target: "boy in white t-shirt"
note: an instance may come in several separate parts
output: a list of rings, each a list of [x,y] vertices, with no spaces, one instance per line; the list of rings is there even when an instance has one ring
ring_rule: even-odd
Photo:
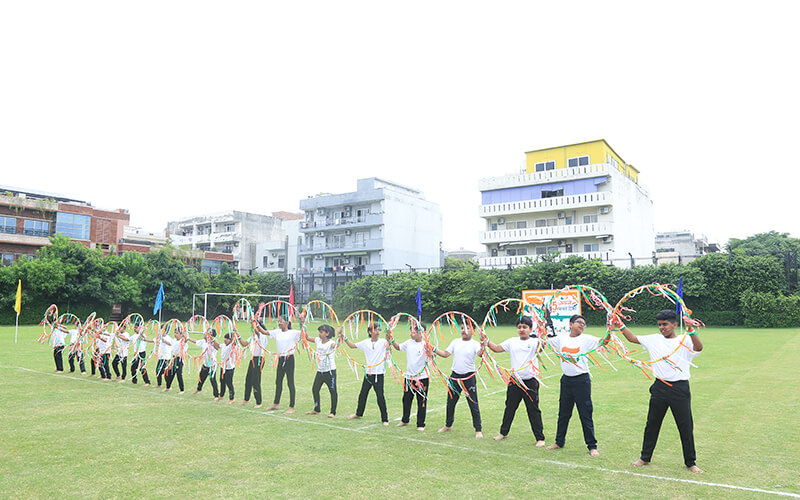
[[[216,341],[217,332],[213,328],[207,333],[205,338],[195,341],[187,336],[186,340],[195,344],[201,349],[202,365],[199,375],[199,379],[197,387],[193,394],[197,394],[201,391],[206,379],[210,377],[210,382],[212,386],[213,394],[215,398],[219,398],[219,390],[216,379],[215,366],[217,363],[217,352],[221,347]]]
[[[407,357],[407,365],[403,383],[404,394],[402,399],[403,411],[402,418],[397,427],[407,426],[410,421],[411,406],[415,395],[417,402],[417,415],[416,422],[418,431],[425,431],[427,397],[429,386],[429,379],[426,362],[426,345],[422,338],[422,332],[426,329],[422,323],[412,322],[410,333],[411,338],[398,345],[392,336],[391,331],[387,331],[387,339],[396,350],[405,352]]]
[[[130,339],[127,335],[126,328],[123,324],[118,331],[116,336],[117,342],[117,350],[112,362],[112,367],[116,376],[115,380],[117,380],[121,383],[125,381],[127,370],[127,361]],[[122,370],[120,374],[120,365],[121,363]]]
[[[384,394],[384,380],[385,368],[388,357],[388,340],[380,338],[380,326],[376,323],[371,323],[368,328],[369,338],[355,344],[345,337],[344,341],[349,348],[362,350],[365,355],[365,375],[363,379],[356,412],[348,417],[350,419],[359,418],[363,416],[369,391],[374,388],[383,426],[388,426],[388,414]],[[342,333],[341,326],[338,333]]]
[[[569,422],[573,411],[576,406],[581,423],[585,442],[591,457],[599,456],[593,423],[593,406],[591,398],[591,382],[587,357],[586,355],[596,349],[601,343],[603,339],[583,333],[586,326],[586,319],[581,315],[575,314],[569,319],[570,333],[554,336],[549,342],[553,350],[557,352],[561,360],[562,376],[560,383],[559,410],[555,443],[547,447],[548,450],[559,449],[564,447]]]
[[[689,385],[691,360],[703,349],[703,345],[695,331],[691,331],[686,335],[676,336],[675,331],[678,321],[677,312],[670,310],[661,310],[656,317],[660,334],[636,336],[616,317],[614,321],[629,342],[640,344],[648,351],[651,361],[656,361],[652,366],[656,380],[650,387],[650,399],[641,455],[632,465],[636,468],[650,463],[667,408],[671,410],[678,429],[681,440],[685,465],[693,473],[704,472],[695,464],[696,456],[693,434],[693,421],[691,409],[691,397]],[[670,363],[664,361],[665,356],[669,358]]]
[[[70,372],[75,372],[75,362],[77,358],[80,371],[82,375],[86,375],[85,363],[84,363],[82,346],[76,345],[79,341],[81,324],[77,324],[73,329],[68,330],[68,334],[70,335],[70,351],[68,356],[68,360],[70,368]]]
[[[289,392],[289,407],[285,413],[290,414],[294,413],[296,391],[294,378],[295,368],[295,361],[294,354],[297,342],[301,339],[302,324],[305,319],[305,313],[301,313],[298,318],[301,325],[301,330],[292,329],[290,318],[285,316],[279,316],[277,320],[278,328],[270,331],[255,322],[253,327],[263,335],[267,335],[275,340],[278,357],[276,369],[276,390],[273,404],[266,409],[269,411],[279,409],[283,386],[283,381],[285,376]]]
[[[444,427],[440,428],[437,432],[446,432],[453,428],[455,407],[460,397],[463,387],[467,392],[466,396],[472,417],[473,425],[476,432],[476,438],[483,438],[482,427],[477,392],[475,360],[483,355],[483,347],[480,343],[472,339],[473,333],[472,326],[461,325],[461,338],[452,341],[446,350],[435,349],[433,353],[444,358],[453,356],[452,372],[450,376],[451,386],[448,392],[446,411],[446,422]]]
[[[312,387],[312,394],[314,402],[314,409],[305,413],[307,414],[318,414],[321,412],[320,395],[320,390],[323,384],[328,386],[331,400],[331,410],[327,417],[334,419],[336,412],[338,397],[335,357],[336,345],[334,328],[326,323],[318,327],[319,337],[313,337],[309,336],[303,332],[307,340],[315,343],[316,347],[315,357],[316,355],[317,372]]]
[[[235,370],[236,356],[233,347],[233,338],[231,333],[224,334],[224,343],[221,347],[220,352],[220,395],[214,399],[218,401],[225,396],[226,388],[229,393],[229,400],[227,404],[232,404],[234,401],[234,390],[233,379]]]
[[[533,329],[533,323],[531,317],[521,317],[517,322],[518,337],[512,337],[498,345],[488,341],[487,347],[497,353],[508,352],[510,356],[511,369],[517,381],[509,379],[506,398],[504,415],[499,434],[493,439],[498,440],[504,439],[508,434],[520,401],[524,401],[530,425],[536,440],[536,447],[543,447],[545,443],[541,413],[539,406],[539,383],[536,378],[539,372],[537,355],[541,347],[540,340],[531,336]],[[526,388],[520,387],[518,381],[522,382]]]
[[[56,369],[55,373],[63,373],[63,358],[62,354],[65,347],[65,342],[68,331],[66,327],[58,323],[54,328],[51,335],[51,341],[53,348],[53,352]]]

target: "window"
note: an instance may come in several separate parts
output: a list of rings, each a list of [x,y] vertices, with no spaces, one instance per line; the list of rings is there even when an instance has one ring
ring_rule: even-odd
[[[586,252],[595,252],[599,251],[599,244],[595,243],[593,244],[584,244],[584,248],[583,251]]]
[[[547,219],[538,219],[536,220],[535,221],[535,227],[545,227],[549,224],[547,224]]]
[[[24,234],[30,236],[49,236],[50,223],[46,221],[34,220],[24,220]]]
[[[224,227],[224,232],[234,232],[235,230],[235,223],[226,223]]]
[[[13,264],[14,260],[14,255],[12,254],[3,253],[2,256],[2,265],[5,266],[9,266]]]
[[[548,198],[564,196],[563,189],[558,189],[560,190],[543,190],[541,194],[541,198]]]
[[[233,253],[234,249],[234,245],[232,243],[228,243],[223,246],[222,251],[224,253]]]
[[[263,258],[263,263],[262,267],[268,267],[268,258],[269,257],[265,256]]]
[[[57,212],[56,217],[56,225],[55,232],[73,239],[84,240],[90,240],[90,216],[84,215],[61,212]]]
[[[556,218],[548,218],[550,219],[546,219],[547,223],[547,226],[551,227],[554,226],[558,225],[558,219]]]
[[[506,254],[509,256],[522,256],[527,255],[527,248],[516,248],[514,249],[510,248],[506,250]]]
[[[527,228],[527,221],[517,221],[516,224],[516,228],[519,229],[523,229]]]
[[[596,214],[592,214],[594,215],[584,215],[583,218],[583,223],[587,224],[590,223],[597,223],[598,217]]]
[[[589,155],[571,158],[568,159],[568,167],[573,167],[589,165],[589,156]]]
[[[365,247],[366,245],[366,241],[368,233],[366,232],[357,232],[356,234],[355,232],[355,237],[354,246],[357,247]]]
[[[285,267],[285,257],[279,257],[278,260],[278,267],[281,268]]]
[[[343,248],[345,245],[345,235],[343,234],[334,234],[331,239],[331,243],[330,248]]]
[[[535,252],[536,250],[536,255],[545,255],[547,252],[547,247],[536,247]]]
[[[571,216],[566,216],[565,219],[565,224],[568,225],[572,225],[573,223],[573,217]]]
[[[540,172],[548,170],[554,170],[555,168],[555,161],[549,161],[545,162],[535,163],[535,172]]]
[[[6,217],[0,216],[0,232],[11,234],[15,234],[16,224],[16,219],[11,217]]]
[[[498,230],[498,224],[496,223],[492,223],[491,228],[492,231],[494,231]]]

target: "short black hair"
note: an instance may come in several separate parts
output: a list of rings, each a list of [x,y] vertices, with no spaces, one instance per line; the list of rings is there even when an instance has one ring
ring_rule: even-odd
[[[583,319],[584,323],[586,323],[587,322],[585,317],[579,314],[574,314],[576,315],[571,316],[569,322],[571,324],[575,322],[579,319]]]
[[[516,322],[516,326],[521,325],[519,324],[524,324],[530,327],[531,328],[533,328],[533,323],[531,318],[527,316],[523,316]]]
[[[656,321],[669,321],[674,323],[678,323],[678,316],[676,312],[672,310],[661,310],[656,316]]]
[[[368,327],[368,331],[375,331],[380,332],[380,324],[375,322],[371,322]]]
[[[325,333],[328,339],[332,338],[335,334],[335,331],[333,327],[327,324],[323,324],[318,327],[318,331],[322,333]]]

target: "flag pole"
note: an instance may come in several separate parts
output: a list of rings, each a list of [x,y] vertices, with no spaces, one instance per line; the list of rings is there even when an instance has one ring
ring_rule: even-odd
[[[18,311],[16,315],[15,334],[15,346],[17,343],[17,339],[18,325],[19,315]]]

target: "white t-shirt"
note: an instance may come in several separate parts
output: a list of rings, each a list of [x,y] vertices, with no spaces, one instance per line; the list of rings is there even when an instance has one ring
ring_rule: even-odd
[[[335,358],[336,342],[333,340],[329,340],[324,343],[318,336],[314,341],[316,345],[316,351],[317,371],[323,373],[332,371],[336,369]]]
[[[465,341],[461,338],[453,340],[447,348],[446,351],[452,354],[453,359],[452,364],[452,371],[458,374],[468,374],[475,371],[475,359],[482,345],[477,341],[473,339]]]
[[[109,354],[108,350],[110,345],[113,341],[113,335],[106,331],[101,334],[97,337],[96,346],[99,351],[100,355]]]
[[[425,343],[421,341],[417,342],[410,338],[399,345],[400,350],[406,353],[407,357],[407,365],[405,377],[420,380],[429,378],[425,369],[426,364],[425,347]]]
[[[177,341],[168,335],[164,335],[161,340],[158,351],[158,359],[163,360],[171,360],[172,356],[172,347]],[[169,345],[166,343],[169,342]]]
[[[387,356],[386,349],[388,345],[387,339],[379,338],[374,342],[369,338],[355,344],[357,348],[365,353],[366,365],[367,374],[384,374]]]
[[[534,377],[538,372],[538,363],[537,352],[541,341],[537,338],[530,337],[526,340],[522,340],[518,337],[511,337],[499,345],[510,354],[510,361],[513,372],[522,380],[528,380]],[[535,371],[532,367],[535,367]]]
[[[175,340],[173,342],[171,348],[172,356],[181,356],[185,354],[186,348],[186,342],[181,340]]]
[[[254,334],[249,341],[249,346],[250,352],[252,357],[263,357],[267,348],[269,337],[263,334],[257,335]]]
[[[587,356],[579,356],[595,350],[601,341],[601,339],[587,334],[581,334],[575,337],[570,336],[568,333],[559,335],[549,341],[553,349],[559,352],[567,361],[561,360],[561,366],[563,374],[569,376],[577,376],[585,373],[589,373],[589,368]]]
[[[126,332],[123,332],[122,335],[129,338],[128,342],[119,335],[117,335],[117,354],[122,358],[127,357],[130,340],[130,338]]]
[[[216,359],[217,349],[214,347],[213,342],[207,342],[204,338],[196,342],[197,347],[201,348],[201,355],[203,355],[203,365],[210,368],[212,367],[214,362]]]
[[[236,360],[233,351],[233,342],[228,345],[224,344],[221,346],[220,353],[221,362],[226,370],[234,369]]]
[[[147,344],[143,337],[140,342],[140,334],[135,334],[130,337],[130,343],[137,349],[137,353],[146,353],[147,348]]]
[[[694,350],[692,341],[689,335],[683,335],[668,339],[661,334],[637,336],[640,343],[650,356],[651,361],[668,356],[670,361],[679,368],[674,367],[662,360],[651,365],[655,376],[667,382],[672,382],[690,379],[690,361],[700,353]],[[681,341],[685,347],[678,348]]]
[[[276,329],[269,332],[276,342],[276,351],[282,356],[288,356],[293,354],[297,343],[301,337],[301,332],[298,330],[291,330],[283,331],[279,329]]]
[[[52,345],[55,349],[55,347],[62,347],[65,345],[66,333],[57,328],[53,330],[51,337]]]
[[[72,329],[67,332],[70,334],[70,343],[72,344],[76,343],[79,336],[79,330],[77,329]]]

